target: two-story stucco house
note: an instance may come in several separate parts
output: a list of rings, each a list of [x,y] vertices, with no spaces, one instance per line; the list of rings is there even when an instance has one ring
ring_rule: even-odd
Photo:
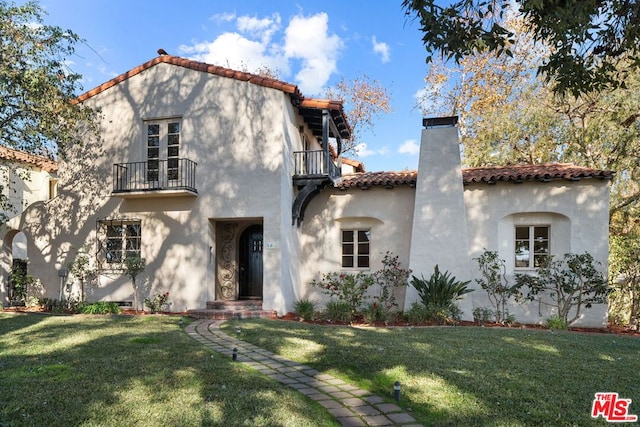
[[[172,311],[203,309],[209,303],[229,307],[240,301],[253,301],[265,311],[283,314],[292,310],[296,299],[321,297],[308,283],[328,271],[378,270],[385,252],[391,251],[416,274],[430,275],[435,264],[465,280],[474,278],[472,259],[485,249],[498,250],[508,262],[509,272],[531,270],[536,255],[588,251],[606,267],[608,243],[609,172],[564,165],[523,166],[461,170],[457,129],[452,121],[424,120],[419,169],[413,172],[366,173],[360,163],[341,158],[341,141],[350,137],[350,129],[340,102],[305,98],[295,86],[281,81],[163,54],[78,97],[78,101],[100,109],[101,136],[69,150],[68,158],[60,164],[59,193],[55,199],[33,205],[9,224],[10,230],[4,237],[3,267],[10,265],[10,234],[21,230],[27,237],[30,273],[43,281],[51,297],[57,297],[60,272],[81,250],[92,255],[97,280],[85,291],[88,300],[132,301],[133,288],[121,265],[128,255],[146,258],[142,296],[169,291]],[[474,306],[486,305],[482,291],[470,293],[461,306],[468,318]],[[582,324],[601,325],[607,320],[605,306],[590,310]],[[539,309],[525,306],[515,313],[520,321],[540,321]],[[419,297],[411,287],[398,296],[406,308]],[[525,240],[531,251],[522,252]]]

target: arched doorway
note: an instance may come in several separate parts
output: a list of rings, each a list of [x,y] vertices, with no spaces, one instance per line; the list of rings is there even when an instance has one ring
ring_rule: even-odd
[[[263,229],[262,225],[252,225],[243,231],[240,237],[239,244],[239,299],[262,299],[263,293]]]

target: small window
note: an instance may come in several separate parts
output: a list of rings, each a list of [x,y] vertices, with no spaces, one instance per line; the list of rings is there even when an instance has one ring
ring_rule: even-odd
[[[370,230],[342,230],[342,268],[368,269],[370,265]]]
[[[126,258],[136,257],[141,259],[141,222],[138,220],[103,220],[99,222],[99,247],[98,254],[100,261],[112,266],[123,263]]]
[[[550,226],[515,226],[515,268],[536,268],[544,265],[550,254]]]

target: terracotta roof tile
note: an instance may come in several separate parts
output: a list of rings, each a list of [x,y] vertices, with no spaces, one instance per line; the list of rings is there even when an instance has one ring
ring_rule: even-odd
[[[615,173],[611,171],[605,171],[591,168],[559,163],[548,163],[550,164],[527,165],[518,165],[494,167],[485,167],[471,168],[463,170],[463,179],[465,184],[484,182],[489,184],[501,181],[523,182],[526,181],[547,181],[560,179],[571,180],[578,180],[584,178],[588,178],[611,179]]]
[[[77,97],[75,102],[82,102],[160,63],[166,63],[190,69],[220,76],[248,82],[262,86],[277,89],[289,94],[302,98],[303,97],[296,85],[295,85],[267,77],[230,69],[219,66],[196,61],[171,55],[160,55],[92,89]]]
[[[342,102],[322,99],[305,98],[296,85],[268,77],[230,69],[219,66],[196,61],[171,55],[163,54],[134,68],[78,96],[73,102],[82,102],[160,63],[166,63],[190,69],[250,83],[269,88],[279,90],[291,96],[298,107],[307,113],[302,113],[306,120],[310,120],[309,110],[329,109],[336,123],[340,126],[341,138],[348,139],[351,135],[351,130],[344,111]],[[312,115],[318,115],[315,111]]]
[[[57,172],[58,168],[57,162],[54,161],[46,157],[31,154],[4,146],[0,146],[0,159],[2,159],[30,164],[51,173]]]
[[[517,183],[529,181],[578,180],[587,178],[606,179],[613,179],[614,172],[565,164],[542,164],[538,165],[519,165],[462,169],[463,184],[480,183],[494,184],[500,181]],[[373,186],[381,186],[390,187],[404,185],[415,186],[417,179],[417,171],[405,171],[403,172],[373,172],[343,175],[342,183],[337,187],[344,190],[351,188],[367,189]]]
[[[342,183],[337,187],[343,190],[350,188],[356,188],[367,189],[374,186],[382,186],[390,188],[401,185],[407,185],[414,187],[416,183],[417,173],[416,171],[407,171],[403,172],[370,172],[342,175]]]

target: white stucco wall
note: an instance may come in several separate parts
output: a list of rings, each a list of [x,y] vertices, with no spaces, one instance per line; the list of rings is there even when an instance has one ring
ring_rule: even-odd
[[[520,184],[504,182],[493,185],[475,184],[465,187],[464,198],[467,211],[470,258],[476,258],[485,250],[497,251],[506,263],[508,281],[513,285],[515,242],[515,225],[550,225],[550,254],[560,258],[566,253],[580,253],[589,252],[601,266],[601,270],[606,276],[608,255],[608,228],[609,182],[593,179],[578,181],[527,182]],[[509,309],[522,323],[544,323],[552,314],[550,307],[536,303],[511,304]],[[601,305],[582,311],[582,317],[575,325],[596,326],[606,326],[606,305]],[[489,307],[486,295],[481,288],[470,294],[475,307]],[[475,277],[479,275],[476,261],[472,262]],[[534,273],[528,270],[519,269],[519,273]]]
[[[203,307],[206,300],[215,298],[211,257],[215,255],[215,238],[211,220],[251,220],[264,225],[264,241],[273,244],[264,254],[264,309],[287,310],[285,299],[276,295],[281,286],[292,294],[297,271],[283,268],[282,250],[295,253],[296,241],[295,228],[291,226],[292,183],[290,173],[282,170],[284,161],[293,162],[290,145],[300,147],[298,123],[289,123],[295,115],[288,96],[279,91],[232,79],[161,63],[85,101],[89,105],[101,107],[102,140],[71,149],[68,161],[61,164],[60,195],[57,199],[29,210],[21,220],[11,224],[18,229],[24,229],[37,253],[31,259],[29,271],[51,287],[50,297],[58,297],[57,269],[71,261],[79,248],[85,247],[93,255],[95,251],[96,220],[103,218],[138,219],[142,222],[142,255],[148,261],[143,280],[147,293],[170,291],[173,311]],[[180,157],[197,161],[197,197],[180,197],[124,199],[112,196],[112,164],[145,160],[145,120],[180,118],[182,123]],[[132,300],[130,280],[119,271],[101,273],[97,287],[89,293],[93,299]]]
[[[320,290],[309,285],[313,279],[320,279],[323,273],[334,272],[354,273],[361,270],[341,268],[341,229],[370,229],[370,268],[364,271],[371,273],[382,268],[382,260],[387,251],[397,255],[404,268],[408,268],[414,197],[414,189],[407,186],[399,186],[391,189],[376,186],[364,191],[356,188],[346,191],[325,189],[308,204],[302,228],[302,255],[300,259],[301,283],[302,288],[301,297],[312,299],[322,305],[328,300]],[[406,288],[397,294],[401,309]]]

